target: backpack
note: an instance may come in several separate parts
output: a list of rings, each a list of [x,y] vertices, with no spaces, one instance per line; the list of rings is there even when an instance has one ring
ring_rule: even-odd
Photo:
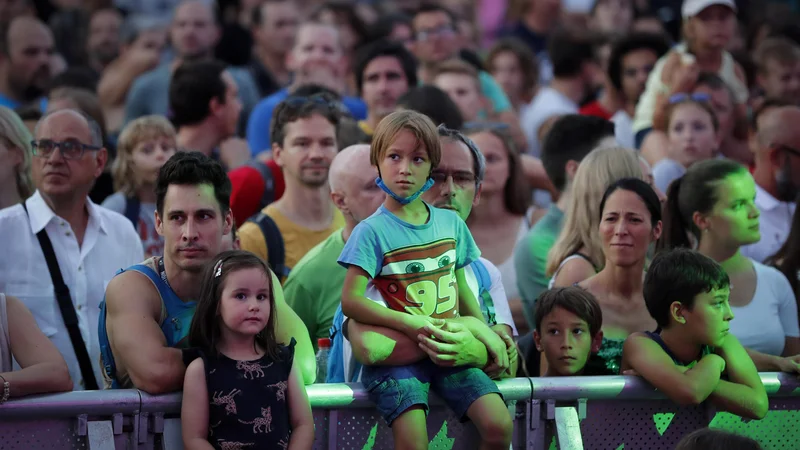
[[[265,186],[259,206],[259,211],[275,201],[275,181],[271,169],[264,163],[258,160],[250,160],[244,165],[246,166],[255,169],[260,175],[264,182]]]
[[[281,233],[274,220],[263,212],[259,212],[246,221],[251,222],[257,225],[264,237],[267,249],[268,263],[273,272],[277,275],[280,280],[284,280],[289,274],[290,270],[285,264],[285,250],[284,241]]]
[[[141,204],[137,196],[125,197],[125,210],[124,215],[133,225],[136,230],[139,222],[140,208]]]

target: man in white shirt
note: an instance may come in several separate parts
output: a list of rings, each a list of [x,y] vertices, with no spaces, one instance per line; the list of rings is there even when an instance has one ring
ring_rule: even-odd
[[[527,153],[539,158],[541,141],[548,128],[560,116],[578,113],[580,104],[591,92],[600,74],[600,68],[595,59],[595,54],[591,43],[586,40],[566,34],[559,34],[551,38],[548,51],[553,67],[553,79],[549,85],[540,89],[530,104],[524,111],[521,118],[522,127],[527,139]]]
[[[800,192],[800,129],[796,125],[800,120],[800,108],[793,106],[787,106],[769,110],[756,119],[757,133],[755,144],[755,167],[753,174],[756,184],[756,197],[755,202],[760,211],[760,223],[761,241],[742,248],[742,253],[756,261],[763,262],[778,251],[789,236],[793,216],[795,212],[795,202]]]
[[[18,298],[30,309],[43,333],[50,338],[65,358],[76,390],[92,387],[92,380],[85,380],[58,304],[44,254],[36,235],[44,229],[52,245],[61,275],[69,291],[82,339],[87,349],[96,384],[101,385],[100,355],[97,331],[99,305],[103,298],[106,285],[119,269],[126,267],[144,258],[141,241],[125,216],[95,205],[87,196],[95,181],[102,172],[107,161],[107,150],[103,148],[100,128],[93,120],[75,110],[58,110],[45,116],[36,126],[32,170],[37,190],[25,203],[0,210],[0,230],[4,231],[0,244],[0,252],[5,258],[0,259],[0,291]]]

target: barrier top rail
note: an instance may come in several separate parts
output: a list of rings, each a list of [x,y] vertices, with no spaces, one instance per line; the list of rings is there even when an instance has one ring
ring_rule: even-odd
[[[114,414],[130,415],[149,412],[180,413],[181,393],[153,396],[137,390],[105,390],[100,391],[82,391],[26,397],[0,405],[0,420],[7,419],[49,418],[74,417],[78,414],[88,414],[92,416],[108,416]],[[564,401],[580,399],[595,400],[613,399],[624,400],[640,400],[661,399],[665,397],[641,378],[626,376],[519,378],[499,381],[498,386],[507,401],[549,400]],[[348,408],[366,408],[372,406],[363,387],[358,383],[339,383],[335,384],[317,384],[306,387],[312,408],[321,409]],[[800,379],[794,375],[782,373],[760,373],[761,378],[770,397],[800,397]]]

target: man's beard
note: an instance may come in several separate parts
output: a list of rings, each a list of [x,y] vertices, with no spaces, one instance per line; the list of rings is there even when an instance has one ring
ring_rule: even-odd
[[[95,49],[93,55],[96,60],[104,67],[106,66],[116,59],[119,55],[118,49],[111,46],[107,46],[103,45]]]
[[[24,102],[34,101],[44,95],[47,89],[39,86],[34,83],[19,79],[15,79],[12,74],[9,79],[9,83],[13,91],[21,93]]]

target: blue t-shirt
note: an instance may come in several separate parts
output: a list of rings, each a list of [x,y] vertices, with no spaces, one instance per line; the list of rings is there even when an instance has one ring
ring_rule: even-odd
[[[20,103],[0,93],[0,106],[3,106],[13,110],[21,106]],[[47,97],[41,97],[38,102],[40,110],[43,114],[46,111],[48,103]]]
[[[435,208],[426,204],[430,214],[429,220],[424,225],[413,225],[401,220],[382,206],[371,216],[357,225],[346,243],[338,262],[345,267],[352,265],[362,268],[371,278],[369,286],[378,290],[389,307],[397,311],[445,319],[458,317],[458,290],[455,271],[468,265],[480,257],[480,252],[463,220],[453,211]]]
[[[283,89],[260,101],[255,107],[249,117],[246,134],[248,145],[254,157],[264,151],[270,150],[272,146],[270,138],[270,128],[273,111],[277,105],[289,96],[288,89]],[[367,110],[366,104],[360,99],[356,97],[343,97],[342,102],[350,112],[355,120],[363,120],[366,118]]]

